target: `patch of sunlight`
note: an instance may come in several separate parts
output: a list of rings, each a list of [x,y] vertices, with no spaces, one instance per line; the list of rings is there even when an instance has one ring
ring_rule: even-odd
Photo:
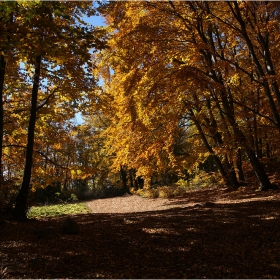
[[[196,232],[198,230],[196,228],[192,227],[188,228],[187,227],[187,231]]]
[[[168,228],[142,228],[142,231],[146,232],[144,233],[153,234],[166,234],[175,235],[179,235],[179,233],[172,229]]]
[[[136,220],[132,220],[125,218],[124,219],[124,223],[127,224],[136,224],[140,221]]]
[[[16,248],[25,246],[29,246],[30,244],[22,242],[14,241],[7,241],[7,243],[6,241],[4,245],[3,243],[0,247],[5,248]]]
[[[273,220],[278,219],[278,217],[272,216],[268,216],[261,218],[264,220]]]
[[[183,252],[190,251],[190,248],[188,247],[180,247],[179,246],[178,251]],[[190,243],[193,244],[193,242]]]

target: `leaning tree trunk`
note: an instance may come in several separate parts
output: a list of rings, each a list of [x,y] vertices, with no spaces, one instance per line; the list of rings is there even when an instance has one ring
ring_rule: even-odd
[[[30,116],[28,130],[28,138],[26,152],[26,156],[24,172],[22,184],[16,199],[15,211],[14,214],[16,218],[21,219],[26,219],[27,201],[31,176],[33,161],[33,153],[34,139],[36,119],[37,105],[38,94],[39,86],[40,75],[41,59],[40,55],[36,57],[35,73],[34,77],[31,102]]]
[[[208,141],[199,122],[196,118],[192,109],[190,109],[189,112],[195,125],[204,144],[207,150],[212,156],[222,177],[225,184],[230,187],[235,187],[236,182],[234,180],[234,182],[231,180],[234,178],[229,176],[230,174],[226,172],[224,167],[219,157],[217,156],[212,148],[208,142]]]
[[[261,190],[267,190],[272,188],[273,187],[264,168],[264,167],[257,157],[255,153],[248,144],[245,136],[236,123],[233,123],[233,126],[234,134],[238,143],[243,147],[249,159],[251,165],[259,181]]]
[[[3,165],[2,161],[3,149],[3,139],[4,131],[3,133],[4,127],[4,122],[3,103],[3,95],[4,81],[6,64],[5,59],[3,55],[1,55],[0,58],[0,185],[4,185],[2,183],[4,182],[3,173]]]

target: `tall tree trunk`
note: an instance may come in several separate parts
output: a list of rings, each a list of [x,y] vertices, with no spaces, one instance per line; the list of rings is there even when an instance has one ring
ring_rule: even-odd
[[[225,158],[223,162],[223,165],[229,179],[229,186],[234,188],[238,188],[240,185],[237,179],[236,172],[235,174],[234,164],[230,163],[228,156],[225,156]]]
[[[258,159],[259,157],[260,159],[263,158],[263,144],[261,136],[258,140],[259,142]]]
[[[243,148],[247,155],[256,175],[260,183],[261,189],[261,190],[265,190],[273,188],[266,173],[264,167],[261,163],[248,143],[248,139],[247,139],[242,131],[239,127],[235,119],[234,112],[229,103],[227,97],[227,93],[223,91],[220,91],[220,94],[221,100],[226,117],[229,123],[233,130],[233,134],[235,139],[235,142],[239,144]],[[216,76],[216,81],[221,83],[222,84],[223,83],[219,81],[217,77]]]
[[[208,99],[207,97],[206,104],[210,118],[210,120],[205,119],[206,122],[210,128],[210,132],[211,132],[216,143],[217,144],[222,147],[224,144],[224,140],[223,142],[222,136],[218,129],[218,125],[212,111],[211,101],[209,97]],[[225,157],[222,163],[224,167],[225,172],[227,173],[227,177],[229,178],[230,186],[234,187],[238,187],[239,186],[233,164],[230,163],[230,157],[226,154]],[[227,128],[227,133],[229,133],[229,131]]]
[[[231,186],[235,184],[231,181],[231,179],[226,172],[222,163],[220,159],[215,153],[212,148],[209,144],[207,139],[204,133],[200,124],[196,118],[192,109],[189,110],[189,111],[193,121],[196,126],[196,127],[199,132],[199,134],[205,146],[208,151],[213,157],[217,165],[217,167],[226,185]]]
[[[204,115],[204,119],[208,126],[211,134],[216,143],[220,146],[223,146],[224,144],[221,134],[218,130],[218,125],[214,116],[212,109],[210,98],[206,98],[206,104],[210,118]],[[230,162],[228,155],[225,155],[224,159],[222,163],[224,171],[226,172],[227,176],[228,185],[232,187],[237,187],[239,186],[233,165]],[[197,104],[199,103],[197,98],[195,94],[193,98],[196,98]],[[201,108],[199,108],[200,112]],[[215,161],[217,161],[216,158]]]
[[[266,156],[269,160],[271,157],[271,150],[270,145],[267,134],[265,135],[266,139]]]
[[[260,184],[261,190],[265,190],[273,188],[266,173],[264,167],[261,163],[248,143],[248,141],[245,136],[241,129],[239,127],[235,119],[235,117],[233,109],[230,105],[227,97],[229,92],[226,92],[222,90],[220,93],[221,100],[226,117],[231,127],[232,127],[235,140],[236,143],[239,143],[240,146],[243,147],[247,155],[256,175],[258,179]],[[215,74],[215,72],[213,72],[215,78],[217,82],[223,83],[221,80],[220,82],[218,78]]]
[[[256,175],[260,183],[261,189],[262,190],[266,190],[272,188],[272,186],[266,173],[264,167],[261,163],[257,157],[255,153],[251,148],[244,134],[238,126],[238,125],[235,121],[235,119],[233,113],[229,109],[226,102],[223,102],[224,108],[226,112],[227,117],[233,129],[235,140],[235,141],[239,143],[239,145],[243,147],[247,155]]]
[[[243,184],[245,183],[245,177],[243,172],[242,163],[242,157],[241,148],[238,148],[237,152],[236,161],[236,166],[238,177],[239,183],[240,181],[242,185]]]
[[[260,183],[260,187],[262,191],[266,190],[271,189],[273,188],[265,171],[263,166],[258,159],[255,154],[254,151],[250,150],[246,152],[248,153],[247,154],[249,159],[257,177]]]
[[[264,167],[257,157],[255,153],[248,144],[245,136],[241,130],[239,128],[236,123],[233,126],[233,128],[236,139],[239,143],[244,149],[247,155],[256,175],[258,179],[260,184],[261,190],[265,190],[273,188],[266,173]]]
[[[0,55],[0,186],[4,184],[1,184],[4,182],[3,173],[3,164],[2,160],[3,150],[3,139],[4,131],[3,133],[4,127],[4,123],[3,104],[3,94],[4,84],[5,72],[6,64],[5,59],[3,55]]]
[[[253,139],[254,149],[255,147],[255,152],[258,158],[261,158],[260,153],[259,140],[259,136],[257,122],[256,117],[254,114],[253,125],[254,133],[251,134],[254,135]]]
[[[127,181],[127,173],[123,166],[121,166],[120,169],[121,178],[123,183],[123,188],[127,193],[131,194],[131,193],[128,186]]]
[[[31,102],[30,116],[28,130],[28,136],[26,152],[26,156],[24,172],[22,184],[16,199],[15,211],[14,214],[16,218],[21,219],[26,219],[27,201],[30,183],[32,170],[33,160],[33,153],[34,139],[36,119],[37,108],[37,104],[39,85],[40,76],[41,60],[41,55],[36,57],[35,73],[34,77]]]
[[[2,160],[3,154],[3,147],[4,129],[4,111],[3,107],[4,103],[3,96],[5,73],[6,67],[6,63],[4,55],[1,54],[0,57],[0,187],[4,181],[3,168],[3,158]],[[10,18],[9,23],[12,24],[13,22],[13,14],[10,14]],[[11,35],[7,34],[7,38],[9,43],[10,43],[10,36]],[[1,51],[5,52],[5,50],[1,48]],[[11,32],[10,28],[9,30],[8,28],[8,32]],[[2,18],[1,17],[0,22],[2,22]]]
[[[134,177],[133,174],[134,176],[133,172],[134,174],[133,169],[130,169],[129,172],[130,186],[131,189],[134,189]]]
[[[219,92],[220,99],[223,107],[223,112],[233,130],[235,142],[242,146],[248,157],[257,177],[258,177],[262,190],[270,189],[272,186],[262,164],[256,156],[248,143],[248,141],[236,122],[234,112],[233,104],[231,100],[233,99],[229,90]],[[241,33],[247,45],[256,67],[258,74],[263,80],[262,84],[265,94],[268,99],[269,104],[276,126],[280,132],[280,116],[277,110],[277,108],[270,90],[268,81],[263,70],[260,62],[257,56],[253,45],[246,30],[246,25],[242,17],[242,15],[237,2],[229,2],[227,3],[230,8],[232,13],[239,23],[240,27]],[[216,52],[215,47],[212,52],[207,50],[202,52],[208,67],[208,69],[205,75],[221,85],[226,89],[221,73],[214,68],[212,57]],[[205,44],[209,44],[208,38],[209,36],[209,32],[205,35],[205,30],[200,18],[196,27],[198,33]],[[196,13],[196,9],[190,1],[190,6]]]

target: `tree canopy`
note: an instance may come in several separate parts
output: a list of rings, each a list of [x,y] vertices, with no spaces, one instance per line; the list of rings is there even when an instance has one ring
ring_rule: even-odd
[[[277,157],[277,143],[279,106],[278,99],[279,91],[277,69],[279,51],[277,38],[279,31],[276,27],[279,17],[278,5],[273,2],[183,2],[179,1],[145,2],[121,2],[105,4],[102,10],[108,22],[108,32],[112,32],[109,42],[110,48],[100,52],[96,59],[99,64],[98,71],[104,81],[104,98],[111,101],[113,107],[110,111],[111,125],[107,130],[109,146],[114,157],[113,166],[124,165],[137,170],[137,175],[145,177],[148,185],[152,174],[159,172],[173,171],[179,173],[186,169],[190,171],[200,163],[212,157],[226,185],[237,187],[244,179],[241,160],[249,160],[263,190],[272,187],[260,159],[265,155],[271,157],[271,151]],[[183,149],[178,153],[178,145]]]

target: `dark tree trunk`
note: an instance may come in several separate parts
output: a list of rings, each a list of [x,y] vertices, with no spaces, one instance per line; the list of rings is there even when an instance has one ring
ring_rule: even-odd
[[[30,116],[28,130],[28,136],[26,152],[26,156],[24,172],[22,184],[16,199],[15,211],[14,214],[17,219],[26,219],[27,201],[30,183],[32,170],[33,160],[33,153],[34,139],[36,119],[37,107],[37,103],[39,86],[40,74],[41,60],[41,56],[37,56],[36,59],[35,71],[33,85],[31,103]]]
[[[266,156],[267,158],[271,158],[271,152],[270,145],[267,139],[266,144]]]
[[[4,84],[5,72],[6,64],[5,59],[3,55],[1,55],[0,58],[0,185],[4,185],[2,183],[4,182],[3,173],[3,165],[2,161],[3,149],[3,137],[4,123],[3,104],[3,94]]]
[[[259,140],[259,144],[258,157],[259,158],[261,159],[263,156],[263,149],[262,138],[257,139]]]
[[[224,161],[223,164],[224,168],[225,166],[225,170],[227,174],[227,177],[229,181],[228,185],[231,187],[236,188],[238,188],[240,184],[239,183],[237,179],[236,174],[234,169],[234,165],[230,163],[227,156],[226,156]]]
[[[218,126],[211,107],[211,102],[209,98],[208,98],[206,103],[210,117],[210,119],[208,122],[209,128],[210,126],[210,131],[212,132],[213,138],[218,145],[223,146],[224,144],[221,134],[218,130]],[[239,185],[234,168],[233,164],[231,164],[228,156],[226,155],[224,160],[223,163],[224,169],[227,174],[229,181],[230,186],[234,187],[238,187]],[[226,131],[229,133],[229,130]]]
[[[236,165],[238,177],[239,182],[244,183],[245,181],[245,177],[243,172],[242,163],[242,155],[241,150],[242,149],[238,148],[236,160]]]
[[[133,172],[134,173],[132,169],[130,169],[129,172],[130,186],[131,189],[135,188],[134,187],[134,177],[133,174],[134,176]]]
[[[260,183],[260,186],[262,191],[266,190],[271,189],[273,188],[265,171],[263,166],[258,159],[255,154],[254,151],[251,150],[247,152],[248,157],[252,165],[256,175]]]
[[[143,189],[144,185],[144,179],[141,177],[137,177],[136,181],[135,179],[135,184],[137,187],[137,189]]]
[[[131,194],[131,193],[128,186],[127,181],[127,173],[123,166],[121,166],[120,169],[121,178],[123,183],[123,188],[127,193]]]
[[[139,188],[139,186],[137,178],[134,180],[134,182],[135,188],[133,189],[138,190]]]
[[[248,141],[243,133],[238,126],[238,124],[236,123],[233,110],[230,105],[227,98],[227,94],[221,90],[220,94],[223,107],[225,114],[230,125],[232,127],[235,140],[235,142],[239,144],[243,148],[247,155],[256,175],[260,183],[261,189],[261,190],[265,190],[273,188],[270,182],[263,166],[248,143]],[[217,78],[216,77],[216,81],[219,82]]]
[[[4,88],[4,81],[5,77],[6,63],[4,55],[1,54],[0,57],[0,187],[4,181],[3,170],[3,163],[2,159],[3,153],[3,148],[4,128],[4,110],[3,108],[4,102],[3,98],[4,94],[3,92]],[[9,23],[12,24],[13,22],[13,14],[10,14],[10,18]],[[10,41],[10,37],[9,33],[12,30],[8,29],[7,37],[9,43]],[[6,50],[2,49],[0,50],[6,52],[4,51]],[[0,20],[2,23],[2,17]]]
[[[238,142],[240,146],[243,147],[247,155],[256,175],[260,183],[261,189],[261,190],[265,190],[273,188],[270,182],[263,166],[255,154],[255,153],[251,148],[244,134],[240,128],[239,127],[235,120],[234,113],[228,102],[227,98],[227,94],[225,92],[221,91],[221,99],[225,113],[230,124],[233,130],[234,137],[237,144]]]
[[[235,136],[237,139],[239,143],[244,149],[247,155],[256,175],[258,179],[260,184],[261,190],[265,190],[273,188],[266,173],[264,167],[257,157],[255,153],[248,144],[246,140],[246,138],[242,131],[238,128],[237,124],[236,123],[233,127]]]
[[[255,152],[258,158],[261,159],[262,157],[262,152],[261,148],[262,150],[261,144],[262,146],[262,141],[260,137],[259,136],[260,132],[259,134],[259,129],[257,125],[257,123],[256,116],[254,116],[254,123],[253,121],[254,129],[254,136],[253,143],[255,148]]]
[[[243,133],[239,128],[235,120],[234,113],[234,109],[232,101],[233,99],[231,95],[230,91],[221,90],[220,95],[220,99],[223,106],[223,113],[226,117],[229,123],[233,130],[234,134],[235,142],[242,146],[248,157],[257,177],[258,177],[262,190],[268,189],[272,187],[272,186],[265,171],[263,166],[259,160],[254,153],[254,152],[248,144],[248,141]],[[228,4],[234,17],[236,18],[240,25],[241,32],[251,54],[257,70],[259,77],[263,78],[262,87],[263,85],[264,92],[268,100],[273,117],[276,125],[280,132],[280,116],[270,90],[268,81],[263,70],[260,62],[257,55],[256,55],[254,47],[250,39],[246,29],[246,25],[237,2],[228,2]],[[213,52],[208,51],[204,51],[203,54],[208,65],[210,71],[207,71],[206,76],[212,79],[216,82],[219,83],[226,89],[221,73],[214,68],[211,58],[216,51],[214,47]],[[204,29],[202,28],[203,24],[197,24],[196,28],[200,36],[204,43],[208,44],[208,40],[204,33]],[[196,8],[190,4],[194,11],[196,11]],[[280,102],[280,93],[279,95],[279,104]]]
[[[233,128],[236,139],[239,143],[244,149],[247,155],[256,175],[258,179],[260,184],[261,190],[265,190],[273,188],[266,173],[264,167],[257,157],[255,153],[248,144],[245,136],[241,130],[238,127],[236,123],[233,123]]]
[[[192,109],[189,110],[190,114],[192,117],[192,119],[194,122],[202,140],[205,146],[208,151],[213,157],[213,158],[215,161],[218,169],[226,185],[231,186],[235,186],[235,182],[231,181],[232,178],[230,178],[229,173],[228,175],[219,157],[217,156],[208,142],[208,141],[204,133],[200,124],[196,118],[194,114]]]

